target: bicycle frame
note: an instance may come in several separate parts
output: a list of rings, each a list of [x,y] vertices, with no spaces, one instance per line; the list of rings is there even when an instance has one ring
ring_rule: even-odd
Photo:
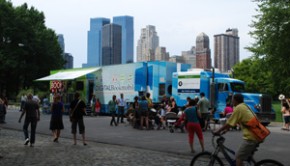
[[[232,166],[236,166],[236,160],[231,157],[230,155],[236,156],[235,155],[235,151],[234,151],[227,147],[223,144],[225,140],[225,138],[221,136],[220,135],[218,139],[217,137],[216,143],[217,141],[217,145],[216,148],[214,142],[214,136],[212,142],[214,147],[215,147],[215,148],[214,153],[213,151],[212,156],[214,156],[218,157],[218,154],[221,152],[225,158],[228,163]],[[254,163],[254,164],[256,163],[254,159],[253,160],[253,156],[252,154],[246,162],[250,163]]]

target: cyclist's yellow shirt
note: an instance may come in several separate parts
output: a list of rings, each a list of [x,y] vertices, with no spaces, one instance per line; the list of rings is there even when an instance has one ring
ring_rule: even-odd
[[[234,125],[239,124],[243,133],[243,139],[248,140],[252,140],[256,141],[256,139],[252,133],[246,128],[244,124],[245,124],[251,119],[255,116],[253,114],[246,105],[245,103],[241,103],[235,107],[233,112],[229,119],[228,119],[226,123],[231,126],[236,126]]]

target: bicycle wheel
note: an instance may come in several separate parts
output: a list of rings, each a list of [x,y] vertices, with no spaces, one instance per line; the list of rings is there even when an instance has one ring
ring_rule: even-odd
[[[212,156],[210,152],[202,152],[200,153],[196,155],[195,155],[191,161],[191,162],[190,166],[198,166],[202,165],[213,166],[223,166],[223,164],[220,158],[216,156]]]
[[[256,163],[255,166],[285,166],[283,164],[277,161],[270,159],[264,159],[266,160],[262,160]]]

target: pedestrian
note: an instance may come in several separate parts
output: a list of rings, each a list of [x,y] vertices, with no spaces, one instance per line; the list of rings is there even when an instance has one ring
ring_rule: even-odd
[[[111,115],[111,119],[110,124],[112,127],[114,122],[115,126],[116,126],[118,125],[115,118],[116,114],[116,105],[117,107],[116,95],[113,95],[112,98],[113,99],[109,101],[108,105],[108,109]]]
[[[197,104],[198,108],[201,113],[201,120],[200,118],[201,126],[203,131],[206,131],[208,127],[211,127],[208,125],[209,121],[209,111],[210,105],[208,100],[205,96],[204,92],[201,92],[200,95],[200,99]]]
[[[140,128],[142,130],[144,125],[144,121],[145,119],[146,129],[149,130],[149,111],[148,107],[149,107],[148,101],[147,101],[145,96],[142,96],[141,101],[139,101],[139,108],[141,113]]]
[[[249,108],[244,102],[244,97],[240,94],[236,94],[233,96],[232,103],[234,107],[234,110],[232,114],[225,124],[221,128],[214,132],[214,134],[219,134],[227,131],[232,127],[236,126],[236,124],[240,124],[242,130],[243,136],[243,140],[237,152],[236,153],[236,165],[239,166],[243,165],[243,161],[246,161],[253,153],[256,149],[259,142],[246,125],[255,115],[253,113]]]
[[[191,151],[193,153],[195,152],[194,147],[194,134],[196,133],[198,137],[200,145],[201,145],[202,151],[204,151],[204,140],[202,130],[199,121],[200,116],[201,118],[201,114],[199,110],[197,109],[195,100],[190,100],[189,102],[189,106],[186,108],[184,112],[186,121],[186,128],[188,132],[188,139]]]
[[[58,138],[59,140],[61,130],[64,129],[63,120],[63,118],[62,118],[64,110],[64,106],[62,102],[61,101],[61,97],[58,93],[54,98],[54,100],[51,107],[51,116],[50,125],[50,129],[52,132],[54,138],[53,139],[54,142],[58,142]]]
[[[139,126],[137,125],[139,125],[137,121],[137,119],[140,119],[141,115],[139,107],[139,98],[140,97],[136,96],[134,98],[133,106],[132,104],[133,110],[133,117],[132,121],[133,120],[132,122],[133,128],[138,128]]]
[[[70,114],[72,126],[71,125],[72,129],[73,139],[74,143],[72,144],[76,145],[77,144],[76,140],[77,124],[79,128],[79,134],[83,135],[82,136],[83,145],[86,146],[87,144],[85,140],[85,128],[83,116],[86,115],[86,106],[85,102],[80,99],[80,93],[76,92],[74,96],[74,100],[70,103]]]
[[[21,112],[23,110],[25,102],[26,102],[27,98],[25,94],[23,93],[21,96],[20,110],[18,111]]]
[[[95,115],[98,116],[99,116],[101,108],[101,104],[99,100],[99,98],[97,98],[95,104]]]
[[[170,108],[169,112],[173,112],[176,113],[177,116],[179,111],[178,108],[178,107],[175,100],[173,96],[171,96],[170,99]]]
[[[33,147],[35,142],[35,135],[37,123],[40,119],[40,115],[39,106],[34,100],[33,102],[33,96],[32,94],[28,94],[26,103],[19,119],[19,123],[21,123],[21,120],[24,114],[26,114],[24,123],[23,128],[25,138],[25,142],[24,145],[28,145],[29,141],[30,143],[30,147]],[[29,124],[31,126],[30,137],[29,139],[28,128]]]
[[[288,99],[284,99],[283,101],[282,99],[282,107],[281,111],[283,115],[284,121],[285,123],[283,128],[282,126],[282,130],[284,130],[289,131],[290,117],[290,109],[288,104],[286,100]]]
[[[3,100],[0,98],[0,123],[7,123],[5,121],[5,117],[7,112],[6,107]]]
[[[123,119],[124,117],[125,108],[126,104],[126,101],[125,101],[123,93],[122,94],[121,92],[120,97],[117,101],[118,107],[118,112],[117,123],[118,123],[120,122],[120,118],[121,119],[121,123],[124,123]]]
[[[92,95],[92,98],[90,102],[91,109],[92,111],[91,112],[91,116],[96,115],[95,109],[96,107],[96,99],[95,95]]]

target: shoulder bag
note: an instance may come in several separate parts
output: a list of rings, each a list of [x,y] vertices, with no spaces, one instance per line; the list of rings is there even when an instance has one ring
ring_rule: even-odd
[[[262,124],[261,123],[258,119],[255,114],[250,108],[251,107],[247,106],[250,111],[251,111],[254,116],[251,120],[246,123],[245,125],[253,134],[258,141],[261,142],[270,134],[270,131]]]

